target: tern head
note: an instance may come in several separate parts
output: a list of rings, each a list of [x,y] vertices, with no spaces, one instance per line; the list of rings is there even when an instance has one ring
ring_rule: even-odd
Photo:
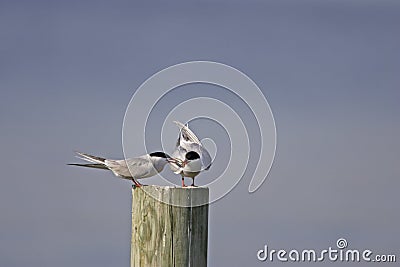
[[[157,172],[161,172],[166,164],[169,162],[170,156],[167,154],[163,152],[154,152],[147,155],[150,157],[150,161],[151,161],[154,167],[157,171]]]
[[[189,163],[189,162],[194,161],[200,160],[200,156],[197,152],[193,151],[188,151],[190,152],[187,152],[185,156],[185,160],[183,162],[183,167]]]
[[[152,153],[151,153],[148,155],[152,158],[164,158],[166,160],[170,159],[171,157],[167,154],[163,152],[154,152]]]
[[[188,151],[185,156],[185,160],[183,162],[183,167],[184,171],[191,172],[199,172],[201,169],[202,164],[201,161],[200,156],[197,152],[193,151]]]
[[[200,159],[200,155],[196,152],[194,151],[190,151],[186,153],[185,157],[187,161],[193,160]]]

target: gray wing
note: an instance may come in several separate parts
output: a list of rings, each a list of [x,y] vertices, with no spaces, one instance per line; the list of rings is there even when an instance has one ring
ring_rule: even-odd
[[[175,150],[172,154],[172,156],[173,158],[177,158],[183,160],[185,159],[185,154],[186,156],[187,150],[185,148],[181,146],[177,146]]]
[[[149,160],[143,158],[137,157],[139,158],[132,158],[124,160],[106,160],[105,163],[108,168],[116,175],[126,178],[132,178],[132,176],[137,179],[148,177],[155,175],[155,170],[152,164]],[[129,169],[128,167],[129,164]]]
[[[173,153],[172,157],[178,158],[184,160],[185,158],[185,154],[190,151],[195,151],[200,155],[203,167],[203,170],[208,170],[212,164],[212,159],[208,151],[204,147],[201,143],[197,136],[185,125],[177,121],[173,121],[180,129],[180,133],[177,141],[176,148],[175,152]]]
[[[194,143],[201,144],[200,141],[196,135],[185,125],[180,122],[176,121],[173,122],[180,128],[180,134],[178,140],[178,145],[181,139],[182,139],[188,142],[192,142]]]

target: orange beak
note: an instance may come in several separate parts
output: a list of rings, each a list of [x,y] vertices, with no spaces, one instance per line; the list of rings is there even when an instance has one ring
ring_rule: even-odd
[[[182,163],[182,167],[185,167],[189,162],[186,158]]]
[[[185,163],[185,162],[179,159],[175,158],[167,158],[167,162],[175,164],[179,166],[180,167],[184,167]]]

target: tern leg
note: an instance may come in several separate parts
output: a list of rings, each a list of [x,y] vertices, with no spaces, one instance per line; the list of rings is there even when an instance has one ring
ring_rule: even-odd
[[[137,187],[141,187],[143,185],[141,184],[138,182],[137,182],[133,177],[132,180],[135,186]]]
[[[184,176],[182,174],[182,187],[186,187],[185,183],[184,182]]]
[[[192,180],[193,179],[192,185],[190,186],[196,187],[194,183],[195,178],[193,176]]]

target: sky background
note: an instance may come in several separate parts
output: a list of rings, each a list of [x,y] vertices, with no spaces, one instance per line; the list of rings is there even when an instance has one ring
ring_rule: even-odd
[[[111,173],[70,167],[66,163],[75,162],[73,151],[77,150],[114,158],[123,157],[121,134],[124,114],[131,97],[140,84],[155,73],[171,65],[192,60],[209,60],[228,64],[242,71],[255,81],[267,98],[275,117],[278,140],[275,161],[267,180],[254,195],[247,192],[250,177],[245,176],[230,194],[210,206],[209,237],[209,266],[264,266],[284,263],[259,262],[255,254],[266,244],[275,249],[324,249],[335,244],[339,237],[347,238],[350,248],[370,249],[377,253],[400,255],[400,213],[398,209],[400,181],[399,151],[400,77],[400,3],[395,1],[156,1],[141,3],[134,1],[0,1],[0,161],[2,172],[0,184],[0,266],[20,266],[129,266],[131,191],[130,182],[117,179]],[[211,86],[203,85],[185,91],[215,94],[224,100],[224,95]],[[159,109],[173,108],[177,101],[170,95]],[[236,107],[253,125],[248,110],[239,103]],[[209,133],[194,125],[195,132],[202,138]],[[228,152],[220,148],[218,156],[223,163]],[[201,176],[205,181],[212,180],[212,171]]]

